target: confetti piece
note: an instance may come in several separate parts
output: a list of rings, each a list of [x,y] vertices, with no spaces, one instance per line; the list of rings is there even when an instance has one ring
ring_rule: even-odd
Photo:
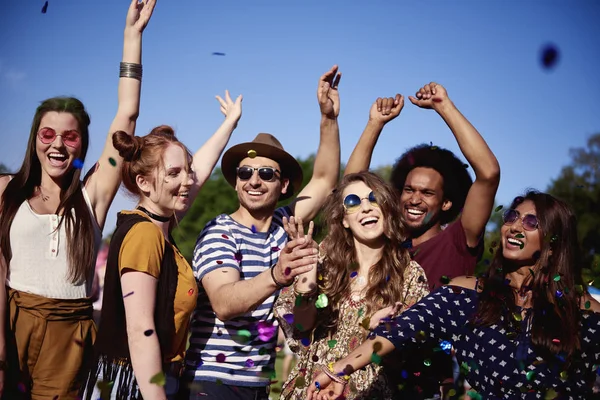
[[[329,340],[327,343],[330,349],[333,349],[337,343],[337,340]]]
[[[560,344],[560,339],[555,338],[555,339],[552,340],[552,342],[556,344]]]
[[[221,329],[218,329],[217,333],[217,337],[218,335],[219,337],[223,335],[223,333]]]
[[[559,53],[557,48],[552,44],[547,44],[542,48],[541,53],[541,63],[544,69],[551,70],[555,67],[558,62],[559,58]]]
[[[521,233],[517,233],[519,234],[515,235],[515,238],[520,239],[524,238],[525,236]]]
[[[285,276],[287,276],[291,274],[291,268],[289,267],[287,267],[284,271]]]
[[[500,205],[496,207],[494,211],[497,212],[498,212],[503,209],[503,205]]]
[[[463,163],[463,167],[466,169],[469,168],[469,164]]]
[[[294,319],[294,315],[290,313],[283,315],[283,317],[287,323],[291,325],[293,323]]]
[[[221,363],[225,362],[226,358],[225,354],[221,353],[219,353],[218,355],[217,353],[216,360],[217,362]]]
[[[263,347],[259,349],[259,355],[263,355],[267,353],[267,349],[264,347]]]
[[[216,379],[216,384],[218,385],[222,385],[223,383],[224,382],[220,379]]]
[[[272,247],[271,250],[272,252],[276,252],[280,251],[280,248],[276,246],[274,247]]]
[[[522,321],[522,317],[521,313],[513,313],[513,317],[517,322],[521,322]]]
[[[220,52],[213,52],[212,55],[215,56],[224,56],[227,54]]]
[[[450,354],[450,352],[452,348],[452,343],[448,341],[441,341],[440,344],[441,351],[442,350],[448,354]]]
[[[556,274],[553,278],[553,279],[555,282],[559,282],[561,278],[560,274]]]
[[[583,295],[584,291],[583,290],[583,286],[581,285],[575,285],[575,290],[579,295]]]
[[[316,309],[317,308],[324,308],[328,306],[328,300],[327,296],[323,293],[317,297],[315,304]]]
[[[555,292],[557,298],[561,298],[563,296],[563,292],[559,290],[557,290],[556,293]]]
[[[84,164],[82,160],[78,158],[74,160],[73,163],[74,168],[78,169],[82,169]]]
[[[273,325],[273,324],[266,321],[260,321],[257,325],[257,329],[259,334],[258,337],[261,341],[267,342],[271,340],[271,339],[277,331],[277,327]]]
[[[241,262],[243,258],[242,254],[239,250],[238,252],[236,252],[234,256],[235,260],[239,263],[241,263]]]
[[[403,242],[402,241],[401,247],[404,248],[409,249],[413,247],[412,244],[412,240],[409,239]]]
[[[482,400],[482,395],[473,390],[469,390],[466,394],[468,395],[471,400]]]
[[[521,243],[519,247],[520,247],[521,251],[524,247],[524,243]]]
[[[150,336],[155,332],[151,329],[147,329],[149,330],[144,331],[144,335],[148,337],[149,336]]]
[[[310,338],[302,338],[301,340],[301,344],[306,347],[308,347],[309,346],[311,342],[310,343]]]
[[[418,331],[415,336],[417,340],[424,341],[425,341],[427,337],[425,332],[423,331]]]
[[[317,355],[313,355],[312,357],[312,361],[314,362],[318,362],[319,361],[319,357]]]
[[[383,358],[379,355],[375,353],[372,353],[371,358],[371,362],[377,365],[379,365],[381,363],[382,359]]]
[[[222,234],[221,237],[227,240],[228,239],[229,239],[227,235],[226,234]]]
[[[194,289],[192,288],[191,287],[188,291],[188,296],[192,296],[194,293]]]
[[[449,397],[451,398],[455,396],[456,394],[456,390],[454,389],[450,389],[448,392]]]
[[[547,400],[552,400],[556,398],[558,394],[557,393],[554,389],[549,389],[546,393],[544,399]]]
[[[161,371],[159,372],[153,376],[151,378],[149,382],[153,384],[155,384],[159,386],[165,386],[166,382],[166,377],[163,371]]]
[[[358,274],[358,272],[354,271],[350,274],[350,278],[355,278]]]
[[[257,231],[257,229],[255,225],[251,225],[251,231],[252,233],[256,233]]]
[[[585,305],[585,309],[589,309],[591,306],[591,305],[590,301],[586,301],[584,307]]]
[[[108,160],[110,164],[111,164],[114,168],[117,164],[116,160],[111,157],[109,157]]]
[[[450,279],[449,277],[444,275],[444,276],[441,277],[440,280],[442,283],[442,284],[446,285],[446,284],[450,283]]]
[[[534,371],[528,371],[526,374],[526,378],[529,382],[530,381],[535,377],[536,372]]]
[[[568,376],[568,375],[567,371],[562,371],[560,374],[560,379],[563,380],[567,380]]]
[[[218,260],[215,262],[219,265],[223,264],[223,261],[222,260]]]
[[[134,294],[134,291],[132,291],[128,293],[123,296],[123,298],[125,298]]]
[[[241,342],[245,342],[244,343],[249,341],[251,337],[251,332],[248,330],[242,329],[237,332],[237,336],[236,339]]]
[[[251,149],[252,150],[248,150],[247,155],[251,158],[255,158],[257,156],[257,152],[256,151]]]
[[[364,319],[363,319],[359,325],[363,327],[365,330],[369,330],[370,326],[370,318],[368,317]]]
[[[251,359],[247,359],[245,363],[245,366],[248,368],[250,368],[254,367],[254,361]]]
[[[306,380],[305,378],[301,376],[296,379],[294,385],[296,387],[301,388],[306,386]]]
[[[47,12],[48,5],[48,1],[46,1],[43,6],[41,12],[42,14],[46,14]]]
[[[423,363],[424,363],[424,365],[428,367],[431,366],[431,362],[430,359],[425,359]]]

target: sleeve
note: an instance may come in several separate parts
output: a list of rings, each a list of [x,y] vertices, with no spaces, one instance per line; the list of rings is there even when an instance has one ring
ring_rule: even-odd
[[[429,287],[425,272],[419,264],[415,261],[411,261],[405,271],[404,276],[404,283],[402,297],[402,301],[403,305],[400,314],[418,302],[429,293]]]
[[[458,335],[472,313],[475,304],[468,292],[474,292],[467,289],[451,286],[443,286],[423,299],[390,322],[379,326],[370,334],[384,337],[392,342],[397,349],[403,349],[413,344],[418,344],[430,339],[438,341],[445,340],[454,341],[458,339]]]
[[[222,268],[232,268],[241,271],[238,261],[236,259],[237,250],[235,240],[232,236],[230,231],[223,223],[213,220],[207,224],[199,236],[194,250],[192,263],[195,277],[199,282],[207,274],[215,270]]]
[[[480,259],[483,253],[484,247],[484,235],[482,234],[478,243],[475,247],[470,247],[467,245],[467,241],[463,226],[459,216],[459,219],[452,223],[445,229],[449,231],[448,233],[452,238],[452,242],[459,253],[464,255],[464,256],[476,258],[476,261]]]
[[[160,268],[164,252],[165,241],[162,233],[156,225],[149,221],[136,223],[126,235],[122,243],[119,255],[119,271],[122,275],[123,269],[129,269],[149,274],[158,279],[160,272]]]

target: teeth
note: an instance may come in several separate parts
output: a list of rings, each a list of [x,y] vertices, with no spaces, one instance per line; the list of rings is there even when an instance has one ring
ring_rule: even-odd
[[[424,213],[423,211],[416,209],[409,209],[407,210],[409,214],[416,215],[423,215]]]
[[[375,222],[375,224],[378,220],[377,218],[373,217],[369,217],[364,219],[363,219],[360,221],[361,225],[364,225],[371,222]]]
[[[189,193],[190,192],[183,192],[179,194],[179,196],[184,197],[188,197]]]
[[[248,191],[249,194],[254,195],[260,195],[263,193],[259,191]]]
[[[48,157],[55,158],[67,159],[66,158],[66,156],[60,153],[52,153],[48,154]]]
[[[523,245],[523,242],[519,240],[511,238],[508,238],[507,241],[511,244],[520,246]]]

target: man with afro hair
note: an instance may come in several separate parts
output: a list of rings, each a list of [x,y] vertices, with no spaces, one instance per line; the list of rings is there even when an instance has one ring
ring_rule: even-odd
[[[435,110],[444,120],[454,135],[463,154],[475,172],[475,181],[473,182],[465,164],[450,151],[430,144],[421,144],[406,151],[395,163],[391,176],[391,182],[400,193],[399,206],[411,239],[411,255],[424,268],[431,289],[441,286],[455,276],[472,275],[483,248],[483,233],[492,210],[500,178],[500,168],[497,160],[480,134],[460,112],[449,98],[445,89],[440,85],[432,82],[421,88],[414,97],[409,95],[410,102],[421,108]],[[368,169],[375,144],[385,124],[399,115],[404,105],[404,97],[398,94],[395,98],[378,98],[371,108],[369,121],[349,160],[344,174]]]

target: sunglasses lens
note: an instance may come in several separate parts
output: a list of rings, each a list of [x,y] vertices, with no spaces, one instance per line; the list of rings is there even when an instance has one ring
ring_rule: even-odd
[[[523,227],[527,230],[533,230],[537,229],[538,225],[538,220],[536,216],[531,214],[527,214],[523,219]]]
[[[54,131],[50,129],[42,129],[38,134],[39,137],[42,142],[42,143],[47,144],[53,142],[56,137],[56,135]]]
[[[516,210],[510,209],[511,210],[507,210],[503,215],[504,224],[505,223],[513,223],[517,220],[518,216],[518,212]]]
[[[346,196],[343,203],[346,210],[346,211],[350,213],[355,211],[358,210],[361,204],[361,200],[358,196],[354,194],[349,194],[351,195]]]
[[[263,167],[265,168],[260,168],[258,171],[260,179],[264,181],[270,181],[274,179],[275,173],[274,169]]]
[[[377,207],[379,206],[377,200],[373,191],[372,190],[369,194],[368,199],[371,204],[372,205]]]
[[[62,138],[65,145],[72,147],[76,147],[79,143],[79,141],[80,137],[78,133],[74,132],[68,132],[63,134]]]
[[[248,167],[239,167],[237,170],[237,175],[239,179],[245,181],[245,180],[249,180],[252,176],[253,172],[253,169]]]

